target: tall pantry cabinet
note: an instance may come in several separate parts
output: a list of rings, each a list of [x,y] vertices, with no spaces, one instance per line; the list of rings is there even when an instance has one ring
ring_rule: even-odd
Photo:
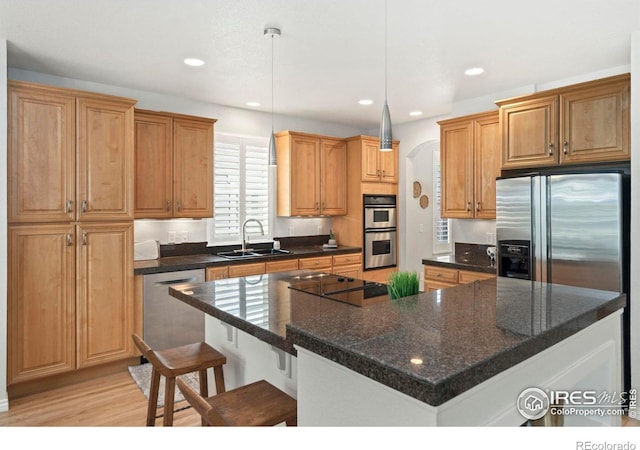
[[[17,81],[8,81],[8,138],[9,195],[8,214],[9,229],[8,306],[8,386],[121,359],[134,355],[131,338],[134,329],[133,284],[133,114],[134,100]]]

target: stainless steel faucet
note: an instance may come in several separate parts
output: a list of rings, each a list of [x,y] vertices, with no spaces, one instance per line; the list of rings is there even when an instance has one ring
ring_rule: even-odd
[[[248,249],[246,247],[248,242],[246,238],[246,226],[248,222],[256,222],[259,226],[262,235],[264,235],[264,231],[262,223],[258,220],[257,219],[249,218],[244,221],[242,225],[242,252],[244,252]]]

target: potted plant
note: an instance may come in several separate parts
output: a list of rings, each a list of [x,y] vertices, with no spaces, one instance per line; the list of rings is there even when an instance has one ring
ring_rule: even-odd
[[[419,277],[417,272],[403,271],[398,271],[390,274],[387,282],[388,292],[391,299],[396,299],[415,295],[419,293]]]

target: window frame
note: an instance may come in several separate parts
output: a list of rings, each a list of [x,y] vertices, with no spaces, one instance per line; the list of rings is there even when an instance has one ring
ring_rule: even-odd
[[[214,172],[213,181],[214,187],[213,204],[214,217],[207,219],[207,238],[208,246],[230,245],[241,244],[242,232],[240,228],[237,235],[216,239],[215,232],[215,200],[216,193],[215,184],[216,180],[215,173],[215,153],[219,144],[236,145],[240,146],[240,165],[241,169],[240,178],[240,200],[239,229],[246,218],[246,204],[245,200],[246,190],[246,148],[250,146],[254,147],[263,148],[268,151],[268,138],[217,132],[214,138]],[[269,232],[262,236],[256,233],[251,234],[251,242],[258,243],[265,242],[269,242],[273,239],[275,228],[275,179],[276,175],[275,168],[267,165],[267,175],[268,219],[265,225]],[[268,165],[268,154],[266,161]]]
[[[451,219],[440,217],[441,205],[441,182],[440,149],[433,150],[433,195],[434,199],[433,220],[433,254],[438,254],[451,253],[453,250],[453,239],[452,234]],[[448,241],[444,242],[438,239],[439,232],[441,228],[440,221],[445,221],[447,230]]]

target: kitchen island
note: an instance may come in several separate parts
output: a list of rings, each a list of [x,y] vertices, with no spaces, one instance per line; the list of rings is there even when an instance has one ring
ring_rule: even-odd
[[[225,376],[230,388],[264,377],[298,399],[299,425],[375,425],[415,426],[438,425],[520,425],[527,421],[516,409],[517,396],[526,388],[555,389],[590,389],[620,393],[622,388],[621,313],[627,302],[623,294],[503,278],[487,280],[391,301],[375,301],[360,307],[289,288],[293,281],[320,276],[318,272],[298,271],[170,287],[171,295],[207,313],[207,340],[228,356]],[[565,424],[618,425],[619,416],[565,418]]]

